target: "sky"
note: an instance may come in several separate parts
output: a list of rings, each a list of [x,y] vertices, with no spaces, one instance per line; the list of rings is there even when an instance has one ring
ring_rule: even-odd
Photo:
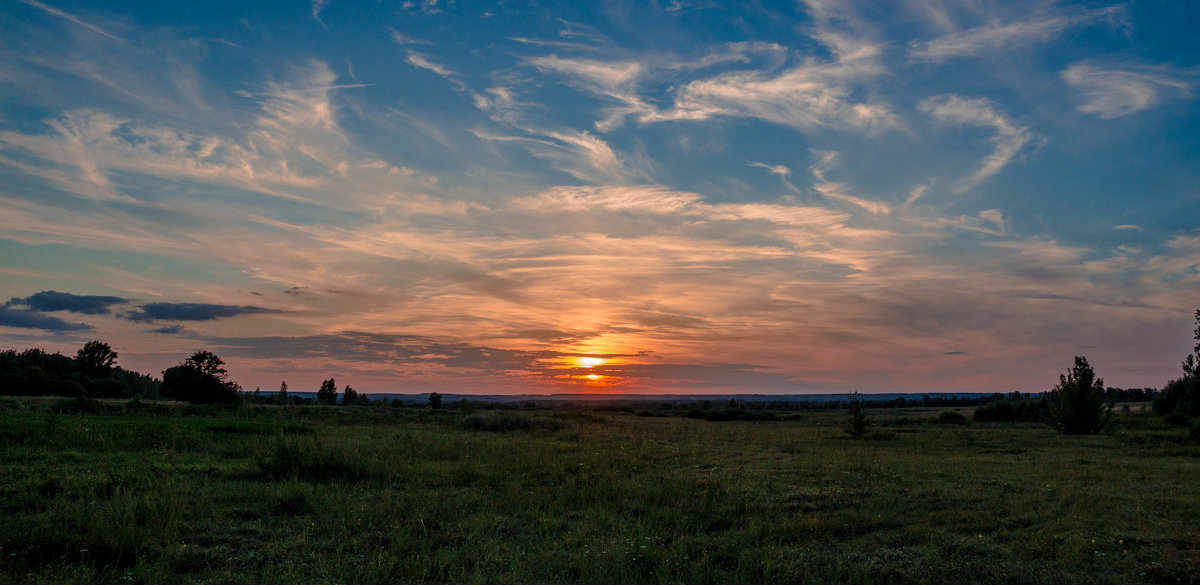
[[[1045,391],[1083,354],[1111,387],[1158,387],[1180,374],[1200,300],[1200,2],[1143,0],[1120,3],[986,0],[805,0],[789,2],[445,1],[148,2],[5,0],[0,4],[0,348],[40,347],[70,355],[88,339],[108,341],[124,367],[157,375],[199,349],[216,352],[243,388],[314,390],[329,376],[362,392],[545,393],[576,392],[671,393],[974,392]]]

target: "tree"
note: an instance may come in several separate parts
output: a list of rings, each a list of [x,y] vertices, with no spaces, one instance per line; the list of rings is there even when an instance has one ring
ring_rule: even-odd
[[[84,375],[95,378],[102,378],[110,375],[118,355],[107,343],[97,340],[86,342],[78,351],[74,359],[75,367]]]
[[[193,403],[208,404],[237,404],[240,400],[240,386],[232,381],[228,380],[223,360],[211,352],[205,351],[198,351],[178,365],[163,371],[163,390],[168,396]]]
[[[1049,397],[1051,424],[1065,434],[1097,434],[1106,429],[1111,421],[1113,405],[1112,401],[1106,398],[1102,379],[1096,377],[1095,373],[1085,357],[1077,355],[1074,359],[1074,366],[1064,375],[1060,374],[1060,382],[1052,390]]]
[[[1196,326],[1194,334],[1195,345],[1193,349],[1193,354],[1186,356],[1182,366],[1186,377],[1189,378],[1196,378],[1200,377],[1200,309],[1197,309],[1195,314]]]
[[[864,406],[859,393],[856,391],[850,393],[847,407],[849,412],[845,432],[855,439],[862,438],[870,424],[865,411]]]
[[[316,395],[317,402],[320,404],[331,405],[336,405],[337,401],[337,392],[335,380],[331,378],[323,381]]]
[[[281,381],[280,389],[276,395],[275,401],[280,404],[287,404],[291,401],[288,395],[288,386],[286,381]]]
[[[365,401],[365,397],[360,396],[350,385],[346,385],[343,394],[341,404],[345,406],[355,405],[361,402]]]
[[[432,392],[429,396],[429,402],[430,408],[435,410],[440,408],[442,400],[442,396],[436,392]]]
[[[1192,353],[1186,356],[1182,365],[1184,376],[1178,379],[1172,380],[1167,384],[1155,399],[1153,405],[1155,412],[1159,414],[1168,414],[1176,412],[1192,416],[1200,416],[1200,308],[1195,313],[1196,324],[1194,335],[1195,345]]]

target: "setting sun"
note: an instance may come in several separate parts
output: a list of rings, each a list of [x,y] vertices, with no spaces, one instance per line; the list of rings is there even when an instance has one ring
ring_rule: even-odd
[[[588,368],[598,366],[607,363],[609,359],[590,357],[579,357],[575,359],[575,363],[579,366]]]

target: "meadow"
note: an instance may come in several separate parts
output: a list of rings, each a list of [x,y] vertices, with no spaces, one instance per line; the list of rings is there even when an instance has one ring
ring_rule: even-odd
[[[973,423],[935,408],[871,409],[871,430],[862,441],[846,437],[844,411],[813,411],[763,423],[591,411],[476,411],[313,406],[217,408],[173,404],[6,399],[0,406],[0,581],[18,583],[1194,583],[1200,579],[1200,447],[1190,429],[1136,407],[1118,414],[1115,429],[1103,435],[1066,436],[1038,423]]]

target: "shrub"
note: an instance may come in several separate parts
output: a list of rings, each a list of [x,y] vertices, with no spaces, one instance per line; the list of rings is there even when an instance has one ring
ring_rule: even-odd
[[[518,414],[503,412],[489,412],[468,415],[461,420],[460,426],[465,429],[492,432],[505,432],[531,430],[543,430],[556,431],[562,428],[562,423],[558,420],[541,417],[531,417]]]
[[[843,430],[854,439],[860,439],[865,435],[866,431],[870,424],[866,414],[863,402],[857,392],[852,392],[849,396],[847,408],[848,410],[847,427]]]
[[[1049,420],[1050,412],[1047,400],[1043,398],[1014,400],[1006,398],[989,402],[977,407],[972,417],[977,422],[1040,422]]]
[[[368,479],[372,477],[371,469],[361,457],[342,448],[333,447],[314,438],[306,437],[284,437],[280,436],[258,459],[258,466],[263,475],[274,480],[288,479],[310,481],[323,481],[343,479]]]
[[[52,407],[53,412],[60,414],[103,414],[107,409],[104,404],[93,398],[79,396],[73,399],[64,399],[56,401]]]
[[[1112,401],[1106,398],[1102,379],[1097,377],[1085,357],[1076,355],[1074,365],[1065,375],[1060,375],[1060,381],[1051,392],[1049,399],[1052,425],[1065,434],[1097,434],[1106,429],[1111,421],[1113,405]]]
[[[968,423],[968,419],[963,415],[956,411],[945,411],[940,413],[935,422],[942,424],[965,425]]]
[[[1153,405],[1154,410],[1157,414],[1164,415],[1175,413],[1191,416],[1200,416],[1200,377],[1191,376],[1170,381],[1155,398]]]
[[[1013,401],[1005,399],[990,402],[977,407],[972,415],[974,420],[980,422],[1009,422],[1018,420],[1019,406]]]

